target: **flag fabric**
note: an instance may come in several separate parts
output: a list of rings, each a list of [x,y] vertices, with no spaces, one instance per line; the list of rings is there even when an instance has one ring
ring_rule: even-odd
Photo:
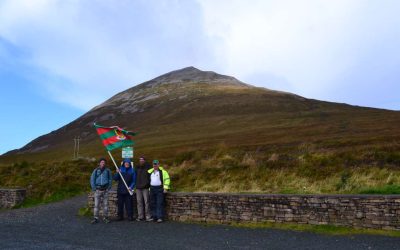
[[[117,126],[107,127],[101,126],[94,123],[94,127],[95,127],[102,141],[104,146],[106,147],[108,151],[110,151],[117,148],[125,147],[134,145],[134,143],[131,136],[137,135],[136,134],[136,133],[124,130]]]

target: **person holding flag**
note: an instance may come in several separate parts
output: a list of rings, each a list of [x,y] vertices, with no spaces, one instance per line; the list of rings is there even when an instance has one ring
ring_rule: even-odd
[[[103,144],[106,148],[109,155],[113,162],[118,174],[119,174],[124,185],[129,194],[133,196],[133,191],[129,188],[118,167],[110,151],[118,148],[132,146],[134,143],[131,137],[132,136],[136,135],[136,133],[125,130],[117,126],[105,127],[94,123],[94,127],[95,127],[97,132],[102,140]]]
[[[127,216],[129,221],[133,221],[133,202],[132,197],[129,192],[130,190],[132,193],[135,187],[136,177],[136,172],[132,165],[130,159],[125,159],[119,169],[117,169],[117,173],[113,176],[113,179],[118,182],[117,192],[118,216],[119,221],[123,220],[124,214],[124,206],[126,210]],[[122,179],[124,179],[129,189],[127,190]]]

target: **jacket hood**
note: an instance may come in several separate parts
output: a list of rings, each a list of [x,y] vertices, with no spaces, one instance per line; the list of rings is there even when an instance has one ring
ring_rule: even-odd
[[[131,162],[130,159],[124,159],[121,165],[121,168],[124,167],[125,163],[129,163],[130,167],[131,166]]]
[[[120,167],[120,171],[124,173],[126,172],[131,173],[133,172],[133,168],[131,164],[131,161],[128,159],[124,159]],[[129,163],[130,167],[128,169],[125,167],[125,163]]]
[[[130,159],[124,159],[122,163],[123,164],[126,162],[128,162],[130,165],[131,161]]]

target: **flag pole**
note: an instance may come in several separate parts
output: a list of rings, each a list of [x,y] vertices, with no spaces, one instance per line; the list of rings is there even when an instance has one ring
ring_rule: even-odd
[[[118,172],[120,176],[123,181],[124,184],[128,191],[131,196],[133,195],[133,193],[129,188],[124,179],[120,171],[119,170],[119,169],[111,153],[109,152],[111,151],[107,151],[114,164],[114,165],[118,171],[116,172]]]

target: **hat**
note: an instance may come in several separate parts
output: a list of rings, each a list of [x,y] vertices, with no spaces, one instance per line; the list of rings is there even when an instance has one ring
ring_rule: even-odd
[[[153,160],[153,164],[159,164],[159,161],[157,160]]]

